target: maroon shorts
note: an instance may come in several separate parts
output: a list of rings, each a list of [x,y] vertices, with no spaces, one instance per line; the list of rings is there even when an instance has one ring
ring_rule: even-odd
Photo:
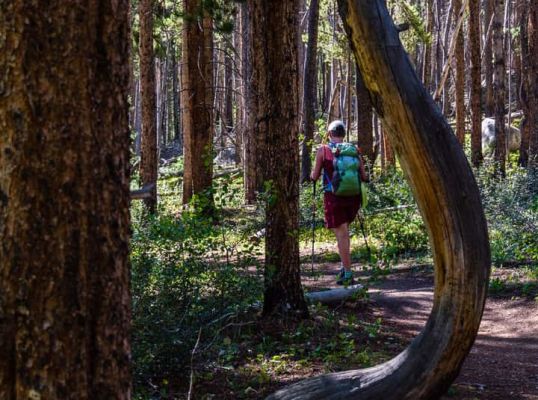
[[[324,192],[325,227],[330,228],[335,228],[344,223],[351,223],[355,218],[360,207],[361,200],[360,195],[348,197],[337,196],[330,192]]]

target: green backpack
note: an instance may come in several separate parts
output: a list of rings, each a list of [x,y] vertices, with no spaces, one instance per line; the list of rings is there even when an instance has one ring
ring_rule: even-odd
[[[333,166],[334,170],[331,178],[325,172],[325,176],[328,183],[326,190],[331,192],[338,196],[348,197],[362,194],[361,191],[361,183],[359,170],[360,160],[359,154],[357,148],[353,144],[347,143],[331,143],[329,147],[333,155]]]

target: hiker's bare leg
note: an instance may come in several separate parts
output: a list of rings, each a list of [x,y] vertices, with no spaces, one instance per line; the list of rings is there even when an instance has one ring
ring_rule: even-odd
[[[344,268],[347,272],[351,270],[350,244],[349,229],[349,223],[344,223],[337,227],[332,229],[336,236],[339,254]]]

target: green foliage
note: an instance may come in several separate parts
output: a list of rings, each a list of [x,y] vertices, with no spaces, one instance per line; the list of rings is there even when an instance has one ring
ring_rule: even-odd
[[[326,60],[330,62],[333,59],[339,59],[343,60],[346,58],[349,51],[349,46],[338,12],[336,2],[335,0],[320,0],[320,15],[318,31],[318,52],[324,55]],[[307,36],[302,39],[306,42]]]
[[[132,269],[133,317],[133,354],[135,383],[140,384],[171,376],[178,376],[189,361],[191,352],[201,330],[201,346],[207,345],[226,320],[226,316],[234,315],[260,299],[262,280],[256,268],[258,264],[256,247],[244,238],[243,225],[225,224],[218,225],[197,210],[184,211],[179,215],[161,209],[157,218],[145,215],[141,209],[135,207],[133,211]],[[221,186],[215,198],[223,213],[229,199],[234,199],[227,186],[224,191]]]
[[[405,21],[409,23],[419,41],[427,45],[431,44],[432,40],[432,35],[426,30],[425,22],[422,17],[423,12],[420,8],[418,4],[414,5],[406,1],[400,1],[399,4]]]
[[[538,176],[524,169],[517,167],[509,167],[505,179],[493,173],[494,167],[486,163],[476,174],[481,193],[482,200],[488,224],[493,263],[499,265],[507,261],[524,261],[528,260],[538,262]]]
[[[424,252],[428,250],[428,236],[421,216],[418,210],[411,190],[400,169],[392,169],[385,173],[374,183],[370,185],[370,194],[369,207],[365,212],[369,235],[379,242],[381,258],[386,261],[408,253]]]

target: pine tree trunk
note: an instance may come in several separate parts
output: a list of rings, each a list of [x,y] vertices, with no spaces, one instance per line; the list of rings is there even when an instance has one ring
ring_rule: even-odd
[[[529,45],[529,70],[528,74],[529,78],[529,91],[528,95],[529,109],[532,110],[532,118],[528,119],[529,133],[529,165],[534,169],[538,169],[538,115],[535,114],[538,109],[538,21],[538,3],[531,0],[529,9],[528,28],[527,32]]]
[[[225,47],[224,64],[224,83],[225,87],[224,94],[224,115],[225,135],[226,139],[225,143],[229,143],[234,129],[233,106],[233,81],[232,60],[230,57],[232,50],[230,45],[227,40]]]
[[[254,126],[255,134],[265,145],[262,154],[263,178],[266,185],[266,226],[264,316],[276,313],[298,313],[305,316],[308,312],[301,285],[298,240],[298,235],[299,163],[298,141],[299,121],[298,116],[299,106],[298,89],[297,52],[296,40],[297,34],[298,0],[280,0],[276,3],[253,1],[248,2],[252,26],[252,59],[253,77],[252,82],[256,106],[256,122]]]
[[[258,79],[257,72],[253,70],[253,55],[259,45],[256,33],[254,33],[255,28],[250,5],[247,3],[242,6],[242,11],[243,49],[243,72],[245,91],[245,120],[246,124],[244,130],[244,162],[245,200],[247,204],[254,204],[256,201],[256,194],[263,189],[263,178],[260,164],[263,153],[264,138],[258,135],[257,108],[258,105],[257,98],[260,94],[255,87],[258,83],[254,81]]]
[[[424,45],[423,62],[422,79],[424,86],[430,90],[431,88],[432,66],[432,43],[425,43]],[[427,9],[427,13],[426,28],[428,33],[433,37],[434,18],[433,7],[433,0],[427,0],[426,3]]]
[[[200,201],[200,205],[205,212],[210,213],[213,208],[213,200],[210,190],[212,186],[213,156],[212,140],[214,131],[213,104],[213,69],[212,20],[207,11],[204,10],[200,0],[184,0],[184,9],[188,18],[184,18],[183,39],[182,98],[183,110],[184,150],[184,168],[183,203],[188,204],[193,195],[197,195]]]
[[[495,144],[494,157],[500,172],[504,177],[505,171],[506,145],[505,123],[504,121],[505,113],[505,109],[506,91],[505,86],[506,76],[504,43],[503,20],[505,0],[496,0],[495,15],[493,25],[493,48],[494,62],[495,66],[493,80],[493,87],[495,95],[494,104],[495,128]]]
[[[372,106],[369,94],[366,88],[360,71],[358,67],[356,67],[356,84],[357,106],[357,119],[358,145],[362,148],[362,153],[367,162],[372,165],[375,159],[372,126]]]
[[[492,18],[495,13],[495,0],[484,0],[484,33],[486,36],[486,40],[484,44],[484,57],[483,61],[484,65],[485,91],[486,89],[485,104],[485,113],[486,117],[494,117],[494,99],[493,76],[493,52],[492,32],[490,32],[488,36],[488,30],[493,30]]]
[[[383,125],[381,125],[382,134],[383,140],[384,153],[385,161],[385,168],[388,169],[394,166],[396,161],[394,151],[392,146],[390,140],[389,136],[386,134],[385,129]]]
[[[481,108],[481,81],[480,36],[480,9],[478,1],[471,1],[469,4],[470,13],[469,14],[469,39],[471,58],[471,91],[470,96],[472,125],[471,126],[471,154],[472,164],[478,168],[482,161],[481,136],[481,121],[482,117]]]
[[[314,137],[315,123],[315,115],[317,100],[317,73],[316,69],[317,55],[318,24],[319,20],[319,0],[311,0],[308,17],[308,40],[305,59],[304,90],[304,98],[303,102],[304,112],[304,122],[303,126],[304,138],[302,145],[301,172],[301,183],[308,182],[311,171],[311,159],[312,145]]]
[[[233,46],[235,53],[240,56],[233,64],[235,68],[232,68],[233,90],[233,101],[236,106],[235,109],[235,127],[234,131],[235,139],[234,143],[236,154],[236,162],[239,166],[243,166],[243,141],[244,119],[244,107],[243,88],[241,74],[242,69],[241,65],[243,46],[242,48],[241,31],[241,13],[239,9],[235,14],[236,18],[236,22],[233,34]]]
[[[477,185],[464,153],[448,124],[421,83],[403,48],[383,0],[340,0],[341,13],[367,88],[406,173],[410,178],[411,187],[425,221],[434,253],[435,267],[435,285],[434,302],[430,316],[421,334],[414,339],[406,350],[388,362],[367,369],[339,372],[315,377],[294,384],[277,392],[268,398],[298,400],[317,399],[406,400],[438,399],[449,387],[458,374],[465,358],[472,346],[478,330],[486,297],[490,263],[490,254],[486,222]]]
[[[174,140],[178,142],[178,145],[180,149],[183,147],[182,138],[180,116],[180,99],[179,92],[180,94],[179,81],[179,73],[177,59],[177,55],[175,45],[172,41],[172,86],[173,116],[173,120]]]
[[[129,203],[129,44],[131,40],[128,15],[129,2],[51,0],[46,2],[12,1],[2,2],[0,16],[0,190],[0,397],[4,400],[27,399],[131,399],[130,344]]]
[[[142,122],[141,147],[140,176],[142,186],[154,185],[151,191],[151,197],[144,200],[146,206],[151,213],[155,212],[157,201],[157,191],[156,186],[158,171],[158,163],[156,105],[156,94],[155,63],[153,45],[153,0],[141,0],[139,4],[140,34],[140,46],[139,50],[140,62],[141,98]]]
[[[530,142],[530,128],[529,123],[534,117],[529,106],[529,96],[531,81],[531,77],[529,73],[530,69],[530,60],[528,36],[529,4],[529,0],[521,0],[520,5],[520,18],[519,25],[520,29],[521,67],[522,72],[520,92],[520,101],[524,117],[520,127],[521,131],[521,140],[519,161],[519,165],[523,167],[528,167],[529,146]]]
[[[464,145],[465,139],[465,72],[464,49],[464,45],[463,26],[458,32],[456,38],[455,60],[456,66],[455,83],[456,95],[455,93],[456,101],[456,135],[460,144]],[[462,5],[462,0],[454,0],[454,5],[453,9],[454,15],[454,20],[457,21]]]
[[[298,22],[297,37],[297,42],[298,54],[297,52],[298,62],[299,90],[299,106],[301,111],[304,111],[304,95],[303,91],[305,83],[304,82],[305,77],[304,75],[305,71],[306,53],[305,45],[303,42],[303,34],[305,30],[307,18],[305,18],[306,12],[306,0],[298,0],[299,4],[298,7],[297,24]],[[299,119],[300,126],[304,125],[303,124],[304,114],[301,112]]]

